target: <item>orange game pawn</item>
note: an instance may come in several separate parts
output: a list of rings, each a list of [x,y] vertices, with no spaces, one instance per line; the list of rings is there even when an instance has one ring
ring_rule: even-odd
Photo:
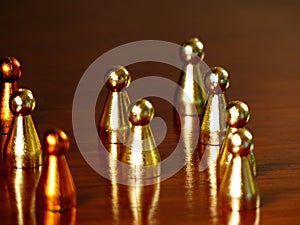
[[[69,139],[65,133],[61,130],[51,130],[45,133],[42,142],[42,148],[45,155],[45,161],[42,170],[36,193],[36,209],[46,209],[52,211],[61,211],[72,208],[76,207],[76,190],[74,182],[71,174],[64,154],[68,151],[69,147]]]

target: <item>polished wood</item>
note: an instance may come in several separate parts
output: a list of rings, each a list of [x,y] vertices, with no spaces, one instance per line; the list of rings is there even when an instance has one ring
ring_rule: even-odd
[[[79,1],[68,2],[46,1],[2,2],[0,9],[0,55],[16,56],[23,64],[23,74],[19,82],[19,87],[28,87],[33,91],[37,100],[37,107],[33,115],[40,137],[47,130],[55,126],[63,129],[69,134],[71,143],[70,150],[66,155],[77,190],[78,206],[76,211],[57,214],[33,212],[34,195],[32,191],[37,181],[31,178],[31,171],[13,172],[1,167],[0,180],[0,224],[48,224],[89,224],[239,224],[289,224],[299,224],[300,218],[300,96],[299,55],[300,45],[299,18],[300,3],[294,0],[245,2],[241,1],[190,1],[149,1],[142,3],[135,1],[125,1],[121,3],[94,0],[89,2]],[[140,189],[112,183],[99,175],[92,169],[80,154],[73,135],[72,124],[72,103],[75,90],[83,73],[94,60],[105,52],[120,45],[137,40],[154,39],[180,43],[186,39],[197,35],[203,42],[206,55],[205,62],[210,66],[222,66],[229,72],[231,83],[227,93],[229,100],[242,100],[249,104],[251,116],[248,126],[253,133],[257,163],[257,180],[261,195],[261,209],[238,213],[222,212],[218,210],[217,188],[209,172],[198,172],[199,159],[197,154],[176,174],[158,185],[150,186]],[[168,129],[164,140],[158,147],[163,160],[176,148],[178,134],[173,123],[172,106],[164,101],[156,98],[150,98],[155,106],[156,115],[165,119]],[[151,75],[162,76],[177,82],[181,72],[170,66],[158,63],[147,62],[130,65],[128,68],[134,79]],[[107,91],[103,89],[100,93],[95,115],[95,127],[98,122]],[[156,138],[163,135],[157,131]]]

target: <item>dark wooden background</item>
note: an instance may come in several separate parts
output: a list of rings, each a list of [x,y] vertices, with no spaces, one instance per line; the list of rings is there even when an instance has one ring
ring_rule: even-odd
[[[114,1],[30,1],[18,2],[2,1],[0,9],[0,55],[17,56],[23,64],[23,75],[19,83],[23,87],[29,87],[34,93],[37,99],[37,106],[33,115],[40,137],[48,129],[54,127],[62,128],[69,134],[71,141],[71,150],[66,154],[78,192],[78,205],[76,214],[70,218],[65,212],[60,218],[52,218],[64,224],[72,224],[76,219],[76,224],[248,224],[300,224],[300,95],[299,52],[300,28],[300,3],[295,0],[286,1],[164,1],[149,1],[141,3],[137,1],[118,2]],[[257,180],[261,191],[262,205],[259,210],[242,213],[221,213],[217,210],[215,194],[211,182],[204,173],[197,171],[197,160],[186,167],[169,179],[157,185],[143,189],[143,194],[138,194],[141,190],[119,185],[113,185],[91,169],[80,154],[73,135],[72,124],[72,104],[74,92],[83,73],[96,58],[113,48],[129,42],[149,39],[162,40],[178,43],[193,35],[198,37],[204,42],[206,55],[205,61],[209,66],[220,65],[227,69],[231,78],[231,86],[227,93],[229,100],[240,99],[248,103],[251,110],[251,119],[248,127],[253,131],[258,174]],[[19,194],[7,195],[10,185],[5,170],[1,169],[0,224],[60,224],[45,217],[36,217],[31,213],[28,206],[18,208]],[[177,81],[179,77],[179,71],[169,66],[156,63],[140,63],[129,66],[133,79],[151,75],[158,75]],[[167,157],[174,147],[172,140],[176,140],[176,133],[172,127],[171,107],[160,100],[153,99],[158,115],[165,118],[168,129],[167,139],[158,148],[163,157]],[[95,118],[98,121],[106,93],[103,89],[100,94]],[[24,195],[22,187],[15,183],[13,188],[19,187]]]

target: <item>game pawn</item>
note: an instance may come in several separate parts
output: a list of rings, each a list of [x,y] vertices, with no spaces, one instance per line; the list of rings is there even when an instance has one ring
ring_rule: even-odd
[[[218,179],[222,179],[224,175],[224,173],[233,155],[229,153],[228,148],[228,136],[234,132],[239,128],[245,127],[248,122],[250,118],[250,113],[247,104],[241,101],[230,101],[226,108],[226,114],[227,130],[222,143],[219,153],[217,161],[217,167]],[[256,175],[256,166],[254,153],[251,148],[250,150],[250,154],[248,155],[252,168],[254,175]]]
[[[19,61],[15,58],[11,57],[6,57],[1,59],[0,60],[0,154],[1,154],[0,158],[2,162],[2,152],[11,123],[13,116],[9,108],[9,98],[12,93],[18,89],[17,81],[21,76],[21,65]]]
[[[108,74],[106,78],[105,86],[109,91],[107,95],[106,101],[101,115],[98,127],[99,134],[100,138],[104,144],[116,144],[125,142],[125,135],[129,128],[129,123],[127,113],[130,102],[129,97],[125,88],[128,87],[131,81],[131,77],[129,73],[126,68],[119,66],[111,70]]]
[[[6,167],[21,168],[33,168],[41,165],[43,160],[41,147],[38,135],[33,121],[31,115],[35,107],[36,103],[33,93],[29,90],[20,88],[11,95],[9,101],[9,105],[10,109],[14,116],[12,120],[11,126],[4,146],[4,164]]]
[[[75,207],[76,207],[76,192],[75,187],[72,176],[69,169],[68,164],[66,160],[65,155],[69,148],[69,139],[67,135],[61,130],[55,129],[56,130],[51,130],[45,133],[42,141],[42,145],[43,151],[45,155],[45,161],[43,165],[41,174],[36,193],[36,209],[46,209],[54,212],[57,211],[61,211]]]
[[[201,115],[203,110],[206,98],[206,92],[204,84],[200,66],[204,56],[203,43],[197,38],[192,38],[185,41],[182,45],[180,52],[181,59],[183,60],[184,64],[180,77],[174,99],[174,103],[180,111],[179,113],[182,115],[196,116]]]
[[[205,79],[205,84],[208,91],[208,97],[206,101],[203,113],[201,118],[200,133],[200,143],[207,145],[221,145],[226,129],[226,120],[225,116],[227,103],[227,99],[225,93],[229,86],[229,77],[227,71],[220,67],[212,67],[210,71],[206,74]]]
[[[251,148],[253,144],[253,138],[251,133],[245,128],[238,128],[235,132],[229,134],[228,141],[228,147],[229,151],[233,156],[228,167],[225,172],[224,177],[221,182],[219,194],[220,206],[224,209],[228,209],[234,211],[238,211],[258,208],[260,205],[260,197],[256,180],[251,167],[248,157]]]
[[[154,109],[152,104],[148,100],[144,99],[138,99],[135,103],[130,105],[129,109],[129,113],[128,117],[131,124],[131,127],[126,144],[125,149],[122,155],[121,160],[123,162],[130,165],[133,169],[134,172],[140,169],[143,178],[154,178],[160,175],[160,170],[157,166],[160,162],[160,157],[150,126],[150,122],[154,116]],[[143,173],[143,167],[147,167],[148,165],[150,169],[146,171],[146,174]],[[135,178],[135,174],[126,174]]]

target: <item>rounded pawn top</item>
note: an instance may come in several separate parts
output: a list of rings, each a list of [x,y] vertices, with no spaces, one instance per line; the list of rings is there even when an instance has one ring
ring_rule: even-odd
[[[68,151],[70,143],[69,144],[69,139],[65,132],[59,129],[52,129],[54,130],[50,130],[45,133],[43,138],[42,143],[43,152],[48,155],[57,155],[64,154]]]
[[[206,74],[205,79],[205,84],[208,91],[215,94],[221,93],[228,89],[229,85],[229,76],[227,71],[221,67],[216,67],[218,66],[210,68],[210,71]]]
[[[199,59],[195,61],[197,61],[200,59],[202,60],[204,57],[204,46],[202,42],[197,38],[189,38],[191,39],[187,39],[182,45],[182,47],[180,50],[180,55],[183,61],[188,62],[192,62],[196,60],[194,59]]]
[[[126,68],[121,66],[116,66],[116,67],[108,71],[107,76],[106,74],[105,84],[107,88],[111,91],[118,92],[122,90],[123,88],[128,87],[131,81],[131,77],[130,74]]]
[[[152,104],[152,103],[145,99],[140,99],[133,103],[129,106],[129,121],[133,124],[131,125],[140,126],[138,125],[143,126],[149,124],[152,119],[154,116],[154,108]]]
[[[11,83],[17,81],[21,76],[21,64],[16,58],[12,57],[5,57],[1,59],[0,60],[0,80],[4,82],[9,82]]]
[[[245,126],[248,122],[250,118],[250,114],[249,109],[247,104],[241,101],[235,100],[237,101],[233,101],[229,102],[226,108],[226,112],[227,116],[226,121],[227,119],[227,124],[231,127],[237,128],[241,128]]]
[[[9,101],[9,105],[11,112],[15,115],[21,115],[25,116],[31,114],[35,107],[36,103],[36,101],[34,97],[32,92],[28,89],[26,89],[20,88],[11,95]]]
[[[250,151],[253,147],[253,137],[251,133],[248,129],[244,128],[238,128],[236,131],[228,135],[228,141],[229,147],[228,145],[229,152],[233,154],[233,156],[247,156],[250,152]]]

